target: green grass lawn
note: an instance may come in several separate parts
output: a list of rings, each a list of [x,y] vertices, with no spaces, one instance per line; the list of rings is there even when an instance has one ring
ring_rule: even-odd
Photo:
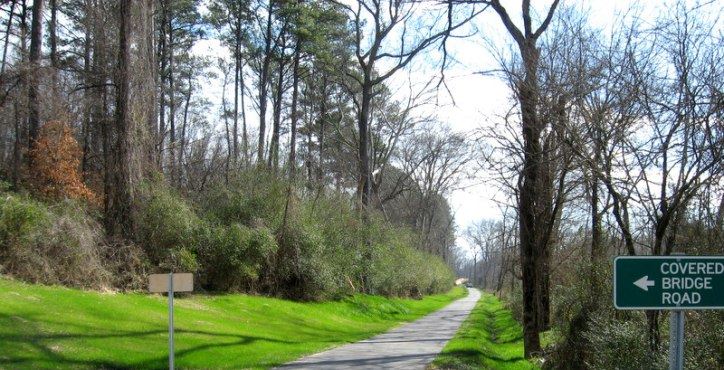
[[[442,352],[433,363],[432,368],[443,369],[487,369],[518,370],[539,369],[535,365],[524,358],[522,328],[502,302],[491,294],[483,293],[482,297],[470,315],[462,325],[455,337],[448,343]]]
[[[300,303],[271,298],[242,295],[193,295],[175,299],[176,362],[177,368],[269,368],[308,354],[345,343],[357,341],[385,331],[404,321],[410,321],[440,308],[465,294],[463,289],[457,288],[446,294],[427,297],[421,300],[390,299],[374,296],[359,295],[336,302]],[[163,368],[167,366],[167,301],[165,296],[136,293],[126,294],[109,294],[27,284],[0,277],[0,368]]]

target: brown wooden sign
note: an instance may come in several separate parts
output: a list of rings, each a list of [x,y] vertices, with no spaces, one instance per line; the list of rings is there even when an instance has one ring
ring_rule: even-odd
[[[173,277],[173,292],[188,292],[193,291],[193,274],[189,273],[175,273],[173,274],[153,274],[149,276],[149,291],[152,293],[163,293],[169,291],[169,276]]]

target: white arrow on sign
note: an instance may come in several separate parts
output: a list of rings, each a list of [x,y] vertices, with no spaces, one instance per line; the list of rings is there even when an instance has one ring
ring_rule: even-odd
[[[648,280],[648,276],[645,276],[632,283],[645,291],[648,291],[648,288],[654,286],[656,282],[652,280]]]

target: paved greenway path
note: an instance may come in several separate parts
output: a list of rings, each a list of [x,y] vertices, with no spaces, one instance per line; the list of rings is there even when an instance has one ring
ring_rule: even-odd
[[[283,366],[280,369],[400,369],[424,369],[426,365],[433,361],[446,344],[455,334],[462,323],[466,319],[480,297],[480,292],[475,289],[469,289],[469,295],[452,303],[442,309],[415,321],[369,339],[339,347],[309,356]]]

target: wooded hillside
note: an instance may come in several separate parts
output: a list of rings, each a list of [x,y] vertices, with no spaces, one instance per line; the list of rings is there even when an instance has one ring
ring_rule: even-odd
[[[443,34],[439,31],[414,44],[416,51],[383,76],[373,62],[395,56],[384,56],[379,42],[366,52],[345,5],[329,2],[255,1],[11,1],[3,4],[2,117],[2,176],[5,181],[3,271],[29,280],[95,287],[137,287],[146,272],[172,270],[197,272],[205,289],[263,292],[305,299],[327,297],[351,291],[417,296],[450,288],[453,280],[455,224],[446,196],[463,175],[463,167],[472,157],[463,137],[444,132],[432,118],[414,112],[417,107],[428,103],[429,93],[421,91],[404,98],[394,98],[383,82]],[[209,39],[220,43],[230,57],[194,53],[194,46]],[[93,261],[98,274],[65,276]],[[391,11],[389,28],[401,28],[407,16]],[[74,256],[68,266],[57,266],[54,260],[63,252]],[[72,240],[71,250],[55,237]],[[221,95],[220,105],[211,104],[212,95]],[[46,269],[36,273],[38,262]]]

